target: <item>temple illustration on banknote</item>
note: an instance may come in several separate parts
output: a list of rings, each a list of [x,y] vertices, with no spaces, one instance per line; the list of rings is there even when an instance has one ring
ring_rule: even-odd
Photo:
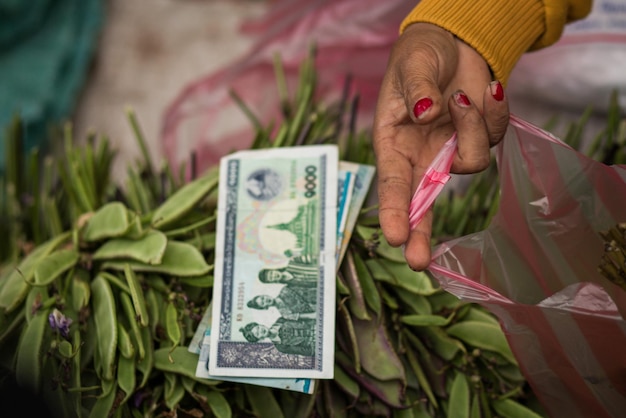
[[[310,199],[304,204],[298,206],[296,214],[292,219],[286,222],[265,226],[268,228],[283,231],[291,232],[296,238],[296,243],[295,247],[286,253],[287,257],[297,253],[304,256],[316,256],[320,250],[320,242],[321,238],[318,232],[320,230],[319,221],[319,203],[317,199]]]

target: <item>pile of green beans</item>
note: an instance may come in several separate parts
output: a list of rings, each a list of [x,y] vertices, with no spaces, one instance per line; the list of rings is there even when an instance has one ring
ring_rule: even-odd
[[[110,180],[115,154],[107,138],[90,135],[79,148],[69,125],[60,133],[60,149],[21,155],[22,127],[18,117],[8,133],[7,170],[2,174],[0,194],[0,251],[0,390],[10,374],[20,386],[40,396],[59,417],[290,417],[531,417],[544,415],[518,366],[495,317],[479,305],[463,303],[440,288],[429,274],[410,271],[400,250],[387,244],[380,231],[376,205],[362,210],[345,259],[338,272],[335,379],[318,381],[313,395],[195,377],[198,356],[187,351],[201,316],[212,299],[218,171],[216,166],[197,177],[191,157],[191,180],[187,180],[185,164],[176,175],[166,163],[158,171],[150,158],[143,135],[133,112],[128,110],[130,124],[144,158],[128,171],[125,184],[119,185]],[[315,99],[314,53],[302,63],[299,85],[291,96],[278,58],[275,64],[283,117],[278,127],[263,125],[232,91],[257,131],[252,148],[321,143],[338,144],[342,160],[374,164],[370,133],[354,129],[358,97],[348,97],[349,83],[337,103],[318,103]],[[433,225],[434,242],[483,229],[498,206],[494,162],[491,168],[474,179],[467,191],[442,197],[437,203],[447,222]]]

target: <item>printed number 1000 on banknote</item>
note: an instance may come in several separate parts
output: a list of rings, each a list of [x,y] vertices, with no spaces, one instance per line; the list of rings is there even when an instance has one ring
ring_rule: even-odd
[[[213,317],[209,363],[209,373],[216,376],[333,378],[334,351],[336,234],[338,163],[337,147],[324,145],[269,149],[237,152],[221,159],[213,307]]]

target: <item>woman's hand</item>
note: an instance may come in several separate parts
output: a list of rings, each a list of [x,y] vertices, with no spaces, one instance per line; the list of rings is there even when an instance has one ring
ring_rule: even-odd
[[[452,173],[474,173],[485,169],[490,161],[490,148],[502,139],[507,129],[509,112],[500,82],[491,82],[490,70],[484,59],[472,48],[440,27],[425,23],[418,23],[408,26],[393,47],[378,99],[373,131],[378,177],[379,214],[382,232],[392,246],[404,245],[405,257],[411,268],[423,271],[430,262],[432,207],[413,231],[409,230],[408,210],[412,196],[424,173],[444,143],[456,130],[458,147],[451,169]]]

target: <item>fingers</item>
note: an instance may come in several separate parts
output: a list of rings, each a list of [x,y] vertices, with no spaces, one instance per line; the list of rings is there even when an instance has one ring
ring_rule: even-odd
[[[498,81],[492,81],[485,91],[483,99],[484,116],[490,145],[494,146],[502,140],[508,127],[509,119],[509,109],[508,104],[502,84]]]
[[[507,131],[509,116],[508,103],[504,96],[504,90],[499,82],[492,82],[486,88],[483,97],[483,114],[463,91],[459,90],[452,95],[448,104],[451,117],[457,132],[458,150],[451,169],[454,173],[462,174],[478,172],[484,170],[489,164],[491,159],[490,148],[501,141]]]
[[[380,90],[379,103],[374,120],[373,133],[373,146],[376,159],[378,202],[379,200],[379,218],[382,231],[388,242],[395,247],[404,243],[407,239],[409,232],[408,210],[411,197],[411,179],[412,167],[407,156],[403,154],[402,137],[399,126],[407,119],[403,100],[395,93],[393,78],[386,75]]]
[[[397,48],[397,55],[402,57],[397,63],[397,78],[399,82],[398,89],[404,97],[406,109],[412,121],[422,124],[428,124],[437,117],[445,104],[441,92],[441,85],[446,85],[456,68],[457,56],[457,47],[453,36],[448,32],[434,25],[419,22],[408,27],[402,35]]]
[[[376,161],[378,183],[377,187],[379,202],[379,219],[382,232],[391,246],[398,246],[406,242],[409,235],[409,225],[408,212],[411,195],[411,185],[412,167],[406,158],[396,152],[387,144],[378,140],[375,144],[377,163]]]
[[[486,126],[482,116],[476,107],[465,93],[459,90],[452,95],[449,100],[449,109],[452,120],[457,132],[457,154],[453,162],[451,169],[454,173],[461,174],[473,173],[484,170],[489,164],[490,160],[490,151],[489,140]]]
[[[410,234],[404,246],[404,255],[408,265],[414,270],[421,271],[427,268],[431,260],[431,240],[433,213],[432,208],[426,212],[424,217]]]
[[[404,77],[405,82],[404,91],[405,104],[408,112],[412,120],[417,123],[426,124],[430,122],[439,115],[442,105],[442,97],[438,87],[433,81],[432,75],[423,73],[423,70]]]

